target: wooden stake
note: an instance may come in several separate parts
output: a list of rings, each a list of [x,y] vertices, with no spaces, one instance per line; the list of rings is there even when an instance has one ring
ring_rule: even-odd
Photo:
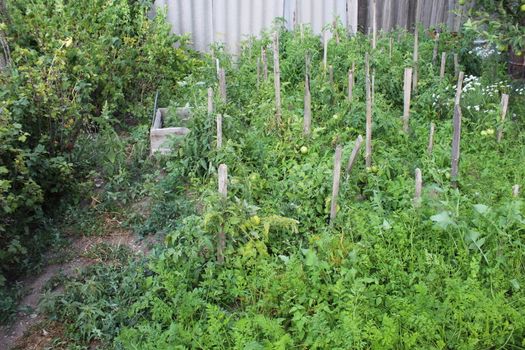
[[[365,58],[365,78],[366,100],[366,131],[365,154],[365,161],[366,167],[371,167],[372,161],[372,104],[371,87],[370,74],[369,55],[370,54],[366,53]]]
[[[347,165],[346,170],[347,175],[349,175],[355,163],[356,159],[361,147],[363,140],[362,136],[360,135],[359,135],[356,140],[351,154]]]
[[[403,122],[403,131],[407,134],[409,131],[409,118],[410,114],[411,92],[412,72],[412,68],[405,68],[404,75],[404,99]]]
[[[443,51],[441,59],[440,72],[440,78],[441,80],[444,79],[445,75],[446,65],[447,53]]]
[[[276,111],[275,118],[277,126],[280,125],[282,112],[281,107],[281,91],[280,76],[279,53],[279,33],[275,31],[273,38],[273,46],[274,68],[274,79],[275,97]]]
[[[311,131],[311,96],[310,85],[309,76],[307,73],[305,76],[305,86],[304,107],[304,117],[303,132],[305,136],[309,136]]]
[[[337,211],[337,199],[339,190],[340,178],[341,168],[342,146],[337,144],[336,148],[334,162],[333,179],[332,196],[331,200],[330,217],[330,224],[334,224],[333,223],[336,217]]]
[[[227,166],[224,164],[220,164],[218,170],[218,190],[221,200],[225,202],[227,198]],[[217,261],[221,266],[224,262],[224,253],[226,241],[224,229],[222,226],[218,233],[217,254]]]
[[[512,193],[513,197],[518,197],[520,193],[520,186],[517,184],[515,184],[512,188]]]
[[[326,31],[324,31],[323,34],[324,41],[323,46],[323,69],[326,73],[327,65],[328,47],[328,37]]]
[[[439,45],[439,39],[440,33],[438,32],[435,37],[434,44],[433,54],[432,61],[433,65],[437,64],[436,63],[438,53]]]
[[[455,77],[458,77],[460,70],[459,64],[458,55],[459,54],[455,53],[453,54],[454,70]]]
[[[460,153],[461,129],[462,117],[461,109],[459,104],[456,104],[454,108],[453,129],[453,136],[451,158],[451,178],[452,186],[456,189],[458,182],[459,165]]]
[[[372,5],[371,3],[372,11],[372,49],[374,50],[376,49],[377,37],[377,11],[376,0],[372,0]]]
[[[353,88],[355,80],[354,77],[355,67],[355,63],[353,63],[351,68],[348,73],[348,101],[351,102],[353,97]]]
[[[227,102],[227,94],[226,81],[225,70],[222,68],[220,68],[219,71],[219,81],[220,93],[222,101],[225,103]]]
[[[256,67],[257,73],[257,86],[261,85],[260,84],[260,76],[261,66],[261,62],[260,57],[257,57]]]
[[[207,106],[208,115],[211,115],[213,112],[214,107],[213,102],[213,90],[210,86],[207,91],[208,101],[208,108]]]
[[[220,149],[222,146],[222,114],[217,114],[216,118],[216,122],[217,140],[217,149]]]
[[[419,207],[421,203],[422,185],[422,174],[420,169],[416,167],[415,172],[415,191],[414,198],[413,202],[415,207]]]
[[[263,78],[266,82],[268,79],[268,69],[267,56],[266,49],[265,47],[261,47],[261,53],[263,69]]]
[[[415,93],[417,89],[418,81],[418,62],[419,56],[418,52],[419,46],[419,31],[417,25],[416,25],[414,38],[413,59],[413,74],[412,89],[413,93]]]
[[[464,76],[464,72],[459,72],[459,73],[456,90],[455,101],[455,105],[459,105],[460,103],[462,91],[462,87]]]
[[[331,64],[329,67],[329,81],[331,86],[333,87],[334,83],[334,76],[333,67]]]
[[[432,121],[430,124],[429,139],[428,144],[427,151],[429,155],[432,154],[434,141],[435,125]]]
[[[503,136],[504,128],[504,123],[505,121],[508,108],[509,99],[509,95],[507,94],[502,94],[501,103],[501,116],[500,120],[501,124],[498,130],[497,138],[497,142],[501,142]]]

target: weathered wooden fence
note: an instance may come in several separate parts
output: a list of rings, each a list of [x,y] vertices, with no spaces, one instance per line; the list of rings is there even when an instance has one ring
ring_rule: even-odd
[[[173,32],[180,34],[189,33],[197,50],[206,51],[213,42],[223,42],[231,52],[238,52],[242,40],[250,36],[257,36],[262,30],[271,26],[276,17],[284,18],[289,28],[302,23],[310,25],[315,33],[321,33],[324,27],[338,17],[351,34],[358,30],[367,31],[371,25],[372,3],[376,1],[377,29],[389,30],[398,26],[411,29],[416,21],[428,27],[443,23],[453,30],[458,30],[462,19],[459,14],[462,9],[457,0],[155,0],[155,9],[166,8],[167,17],[173,28]]]

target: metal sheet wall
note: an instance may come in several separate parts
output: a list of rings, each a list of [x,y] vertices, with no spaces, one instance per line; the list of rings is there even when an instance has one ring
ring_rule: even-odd
[[[458,0],[155,0],[155,9],[165,8],[174,33],[181,34],[190,33],[195,49],[206,52],[213,42],[222,42],[230,52],[236,53],[239,49],[239,43],[248,36],[257,35],[264,29],[269,28],[276,17],[284,18],[289,28],[302,23],[311,25],[314,32],[320,34],[325,26],[337,18],[347,27],[349,32],[355,32],[359,26],[364,29],[371,25],[372,1],[376,1],[378,29],[389,30],[398,26],[405,27],[412,27],[416,20],[428,27],[444,22],[453,30],[459,29],[460,19],[452,11],[458,7]]]

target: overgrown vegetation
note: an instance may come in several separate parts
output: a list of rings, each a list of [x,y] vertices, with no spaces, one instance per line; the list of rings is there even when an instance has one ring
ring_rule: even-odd
[[[148,180],[144,188],[153,200],[151,215],[137,227],[144,233],[166,233],[165,243],[144,264],[127,262],[95,267],[65,285],[65,294],[44,300],[51,317],[67,322],[70,336],[82,346],[96,339],[108,347],[132,349],[230,349],[387,349],[408,348],[443,349],[516,348],[525,347],[524,257],[525,210],[522,195],[512,196],[512,184],[525,184],[525,123],[525,87],[506,80],[504,65],[497,54],[481,60],[469,52],[472,38],[442,32],[438,50],[450,53],[444,79],[439,78],[439,63],[433,64],[434,39],[420,29],[419,83],[412,104],[409,134],[402,132],[403,68],[412,66],[413,35],[402,31],[379,35],[377,49],[371,51],[369,38],[360,34],[348,38],[341,27],[330,28],[339,35],[328,44],[328,64],[334,67],[333,84],[322,64],[322,41],[308,30],[286,31],[279,27],[283,107],[282,124],[275,123],[273,80],[257,77],[257,61],[262,48],[272,43],[269,34],[247,42],[236,62],[218,48],[213,51],[226,71],[228,103],[222,103],[217,89],[215,61],[211,59],[179,84],[180,94],[171,103],[171,108],[188,104],[193,107],[189,137],[164,163],[165,177],[157,184]],[[373,119],[373,166],[366,168],[361,160],[349,174],[344,172],[335,224],[328,224],[334,145],[342,143],[346,160],[357,136],[365,131],[364,53],[371,52],[375,84]],[[450,150],[455,82],[452,53],[459,53],[462,66],[467,71],[461,104],[463,116],[459,188],[450,186]],[[313,120],[311,137],[302,136],[305,58],[310,57]],[[215,113],[223,113],[223,148],[215,148],[215,118],[207,113],[206,90],[209,85],[215,88]],[[229,166],[228,200],[222,201],[217,193],[217,166],[223,162]],[[421,207],[413,207],[414,168],[423,170],[424,192]],[[225,265],[216,264],[216,235],[224,229],[227,239]],[[347,70],[356,63],[356,81],[352,101],[347,100]],[[499,119],[501,93],[510,94],[509,114],[504,125]],[[437,125],[433,153],[427,152],[429,122]],[[495,134],[502,127],[505,133],[501,144],[496,141]]]
[[[53,218],[72,204],[76,206],[82,203],[95,186],[105,184],[110,178],[113,185],[126,183],[140,172],[130,172],[128,164],[136,158],[143,159],[147,156],[147,148],[134,148],[127,159],[124,151],[126,146],[119,136],[133,125],[144,125],[133,131],[130,139],[145,139],[155,91],[159,90],[165,96],[170,96],[180,79],[198,62],[186,49],[186,39],[171,35],[170,28],[161,13],[152,20],[146,16],[151,6],[151,1],[120,0],[111,2],[100,0],[89,1],[11,0],[7,2],[7,15],[2,18],[1,28],[10,47],[11,64],[0,75],[0,141],[0,323],[8,317],[15,303],[10,290],[14,281],[33,268],[50,243],[60,236]]]

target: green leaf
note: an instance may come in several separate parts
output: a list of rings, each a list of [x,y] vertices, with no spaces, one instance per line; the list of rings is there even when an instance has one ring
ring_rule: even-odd
[[[483,204],[478,204],[474,205],[474,210],[480,214],[482,214],[482,215],[488,212],[490,209],[489,207]]]
[[[442,229],[446,229],[448,226],[452,225],[456,225],[452,218],[450,217],[449,212],[445,211],[442,212],[437,214],[430,217],[430,219],[434,222],[435,222],[436,226]]]

